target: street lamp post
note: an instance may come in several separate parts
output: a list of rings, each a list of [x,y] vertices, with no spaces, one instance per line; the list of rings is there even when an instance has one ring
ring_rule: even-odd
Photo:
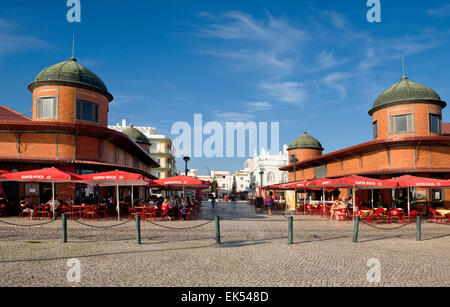
[[[190,157],[186,157],[188,156],[184,157],[183,159],[185,162],[185,174],[187,177],[188,173],[188,167],[187,167],[189,160],[190,162]]]
[[[292,154],[290,157],[290,163],[294,164],[293,165],[294,173],[294,182],[298,181],[297,180],[296,175],[296,164],[298,161],[298,160],[295,154]],[[297,205],[297,191],[295,188],[295,208]],[[287,210],[287,205],[286,207],[286,212]]]
[[[264,172],[262,169],[259,173],[260,177],[260,192],[262,192],[263,182],[263,176]]]

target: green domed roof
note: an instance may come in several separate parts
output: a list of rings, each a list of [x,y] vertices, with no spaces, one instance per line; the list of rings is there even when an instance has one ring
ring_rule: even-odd
[[[149,145],[150,145],[148,138],[140,131],[132,126],[131,124],[131,126],[123,131],[123,133],[127,135],[133,140],[137,143],[143,143]]]
[[[88,69],[77,62],[76,58],[71,58],[70,60],[53,65],[41,71],[33,82],[28,87],[31,91],[35,88],[40,85],[59,83],[72,83],[79,86],[99,92],[107,96],[111,101],[113,98],[109,92],[105,84],[98,76]]]
[[[288,150],[297,149],[315,149],[324,150],[320,142],[316,139],[305,132],[305,133],[294,140],[290,145],[288,149]]]
[[[442,101],[439,95],[432,89],[426,86],[416,82],[410,80],[405,76],[403,76],[400,82],[395,84],[385,91],[378,97],[369,113],[371,115],[376,111],[386,106],[391,105],[396,103],[405,102],[423,101],[425,100],[434,102],[444,107],[446,106],[446,103]]]

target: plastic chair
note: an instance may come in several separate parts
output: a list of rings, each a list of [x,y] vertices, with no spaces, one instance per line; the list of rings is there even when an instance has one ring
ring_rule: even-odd
[[[27,208],[25,208],[20,212],[19,217],[19,219],[21,219],[25,217],[25,215],[27,216],[30,221],[31,219],[32,218],[34,213],[32,215],[31,209]]]
[[[98,220],[98,215],[95,206],[88,206],[90,207],[85,207],[85,209],[83,213],[83,219],[88,220],[89,220],[91,217],[93,221]]]
[[[365,213],[361,210],[357,210],[356,213],[357,216],[359,216],[361,221],[365,221],[369,224],[372,224],[372,216],[370,212],[369,213]]]
[[[415,222],[417,221],[417,217],[418,213],[416,210],[412,210],[408,216],[408,214],[404,214],[402,217],[402,223],[410,223],[410,221],[414,221]]]
[[[380,209],[376,209],[372,217],[374,222],[378,222],[380,225],[383,222],[387,222],[388,217],[385,213],[385,210],[381,208]]]
[[[391,221],[396,221],[400,222],[402,218],[400,210],[396,209],[394,209],[390,211],[388,215],[388,223],[390,224],[393,222]]]
[[[445,223],[445,219],[446,219],[445,215],[443,215],[437,211],[438,210],[433,209],[432,214],[433,214],[432,219],[432,221],[435,220],[437,224],[439,220],[441,223]],[[431,208],[430,211],[431,213]]]

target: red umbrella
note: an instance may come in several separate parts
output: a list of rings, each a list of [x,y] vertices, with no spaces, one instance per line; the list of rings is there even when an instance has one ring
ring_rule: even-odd
[[[153,181],[157,184],[173,190],[190,189],[205,189],[211,186],[211,182],[205,181],[195,178],[183,175],[181,176],[172,177],[160,179]]]
[[[450,187],[450,182],[449,180],[445,180],[430,178],[420,177],[408,175],[407,175],[396,178],[394,178],[386,180],[386,181],[394,183],[403,188],[410,187],[439,188],[446,187]]]
[[[2,179],[9,181],[32,182],[52,182],[52,204],[53,218],[55,215],[55,204],[54,206],[55,199],[54,184],[57,183],[78,181],[82,179],[80,176],[73,173],[62,171],[54,167],[52,168],[41,169],[29,171],[9,173],[2,175]]]
[[[147,186],[151,184],[153,180],[141,174],[131,173],[123,171],[116,170],[114,171],[99,173],[89,174],[81,176],[81,179],[91,185],[108,186],[116,186],[116,209],[118,213],[118,219],[120,222],[120,214],[119,191],[119,186]],[[133,188],[131,189],[132,195],[132,207],[134,202]]]
[[[410,197],[409,188],[412,187],[433,188],[437,188],[450,187],[450,180],[444,180],[414,176],[408,175],[403,176],[386,180],[386,181],[394,183],[400,188],[408,188],[408,212],[410,212]]]
[[[397,184],[389,181],[358,176],[353,175],[345,177],[333,179],[323,178],[314,180],[310,182],[310,186],[317,187],[322,187],[345,188],[353,188],[353,205],[355,210],[355,195],[356,189],[377,189],[396,188]]]
[[[322,187],[345,188],[372,189],[379,188],[377,189],[388,188],[393,188],[397,186],[397,184],[389,181],[358,176],[353,175],[345,177],[333,179],[324,178],[312,180],[309,184],[310,187]]]

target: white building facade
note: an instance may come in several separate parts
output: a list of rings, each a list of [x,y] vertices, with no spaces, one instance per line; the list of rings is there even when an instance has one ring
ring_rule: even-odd
[[[135,128],[144,134],[148,139],[150,143],[150,151],[149,153],[152,158],[160,164],[160,168],[153,168],[150,173],[154,176],[158,178],[166,178],[170,177],[175,176],[179,173],[176,167],[175,153],[175,149],[173,145],[171,140],[164,135],[160,134],[158,130],[154,127],[140,126],[135,126]],[[111,129],[122,132],[128,128],[127,122],[124,118],[121,124],[117,124],[112,126],[107,126]]]
[[[258,156],[256,150],[252,159],[248,159],[245,163],[245,169],[249,174],[250,188],[251,192],[256,192],[258,187],[288,182],[288,172],[280,171],[279,168],[288,165],[288,145],[283,145],[283,151],[276,155],[272,155],[263,148]]]

